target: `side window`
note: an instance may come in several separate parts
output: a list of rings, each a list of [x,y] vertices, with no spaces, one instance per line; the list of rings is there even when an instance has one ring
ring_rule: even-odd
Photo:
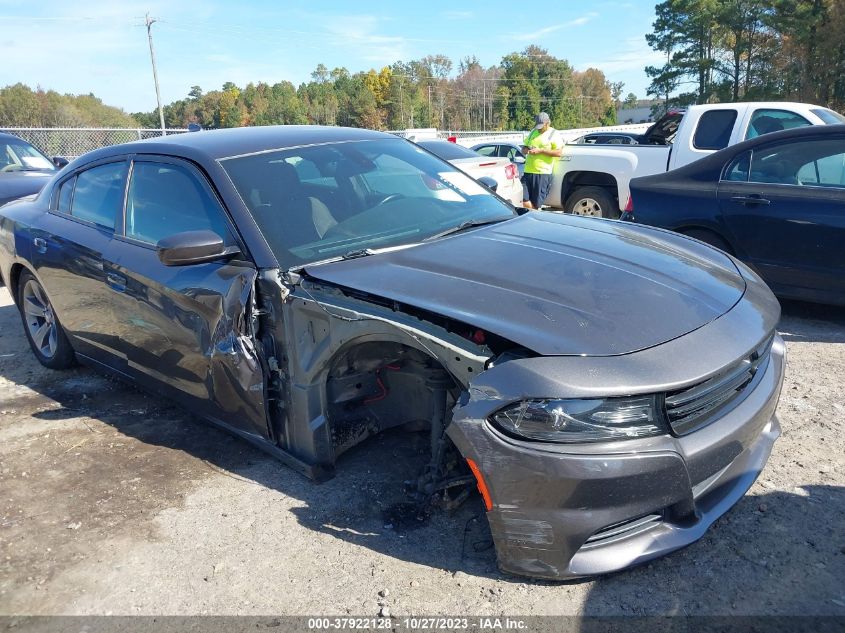
[[[71,204],[74,187],[77,178],[74,176],[61,184],[58,194],[56,208],[60,213],[69,214],[71,213]]]
[[[773,132],[812,125],[809,121],[800,115],[785,110],[773,109],[757,109],[752,116],[745,138],[750,139],[765,134]]]
[[[732,162],[728,164],[723,174],[722,180],[737,182],[747,182],[749,178],[749,174],[752,152],[749,150],[734,158]]]
[[[98,166],[79,173],[76,178],[76,185],[73,190],[72,201],[70,207],[72,216],[95,223],[100,226],[113,229],[115,222],[115,218],[121,211],[123,207],[127,166],[126,162],[118,162]]]
[[[515,148],[510,147],[506,146],[502,146],[506,151],[505,155],[509,160],[513,162],[515,158],[523,155],[520,151]]]
[[[136,162],[133,167],[126,207],[126,236],[141,241],[154,244],[164,237],[186,231],[211,230],[229,242],[224,212],[208,188],[199,181],[198,177],[182,166],[167,163],[145,162]]]
[[[845,188],[845,139],[832,138],[811,142],[795,143],[796,149],[801,152],[798,162],[802,163],[797,171],[797,178],[800,185],[841,188]]]
[[[496,156],[497,146],[493,145],[486,146],[480,147],[475,150],[478,154],[485,156]]]
[[[703,113],[699,121],[693,140],[693,145],[696,149],[707,150],[719,150],[728,146],[733,128],[737,117],[737,111],[730,109],[724,110],[711,110]]]
[[[797,173],[804,161],[800,157],[798,146],[801,143],[787,143],[762,148],[753,152],[750,169],[749,181],[757,183],[799,185]]]

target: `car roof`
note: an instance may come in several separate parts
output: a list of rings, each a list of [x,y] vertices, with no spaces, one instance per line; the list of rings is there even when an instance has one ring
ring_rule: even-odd
[[[258,126],[180,133],[103,148],[86,155],[86,162],[118,154],[135,153],[155,153],[191,156],[203,156],[213,160],[299,146],[326,143],[390,138],[397,139],[395,135],[363,129],[329,126]]]
[[[641,180],[662,180],[667,178],[686,177],[691,174],[702,174],[721,170],[726,161],[747,151],[756,149],[761,146],[788,140],[799,140],[803,138],[817,138],[821,139],[834,134],[845,135],[845,124],[838,124],[834,125],[810,125],[764,134],[727,147],[677,169],[649,176],[644,176]]]
[[[798,138],[819,136],[823,137],[828,135],[845,133],[845,124],[835,124],[833,125],[808,125],[775,132],[767,133],[726,148],[716,153],[726,153],[729,151],[735,151],[739,152],[774,142]]]
[[[29,142],[13,134],[8,133],[0,132],[0,139],[6,139],[13,140]]]

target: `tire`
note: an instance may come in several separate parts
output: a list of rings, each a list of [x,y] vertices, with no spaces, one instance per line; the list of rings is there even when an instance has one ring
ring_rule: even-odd
[[[603,187],[578,187],[567,199],[564,206],[566,212],[591,217],[618,218],[621,214],[612,195]]]
[[[38,361],[46,367],[57,370],[71,368],[75,363],[74,352],[60,323],[55,315],[51,304],[42,286],[29,271],[23,271],[19,277],[17,302],[25,333],[31,348]]]
[[[734,255],[733,250],[727,242],[717,234],[711,231],[700,229],[689,229],[691,230],[681,231],[682,234],[706,243],[722,251],[731,255]]]

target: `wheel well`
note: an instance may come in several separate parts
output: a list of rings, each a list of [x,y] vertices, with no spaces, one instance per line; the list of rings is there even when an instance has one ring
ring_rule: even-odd
[[[451,421],[451,412],[463,392],[458,382],[435,358],[417,349],[395,342],[366,342],[344,350],[333,361],[326,383],[327,417],[334,457],[384,430],[399,427],[408,432],[425,432],[424,436],[417,435],[413,440],[422,467],[417,476],[406,482],[410,494],[423,504],[438,503],[447,508],[456,507],[472,493],[475,481],[458,449],[445,432]]]
[[[9,282],[9,291],[14,302],[17,303],[18,290],[19,280],[22,273],[26,269],[21,263],[14,263],[10,271]]]
[[[608,189],[612,195],[614,199],[618,199],[618,185],[616,179],[610,174],[599,172],[583,171],[566,173],[563,180],[561,194],[561,204],[565,204],[566,200],[573,191],[579,187],[592,186]]]
[[[695,226],[687,226],[675,229],[675,232],[694,238],[726,251],[731,255],[735,255],[735,251],[731,243],[719,232],[710,228]]]
[[[331,432],[332,445],[336,456],[368,438],[392,427],[406,426],[411,430],[430,430],[439,437],[447,425],[451,410],[460,395],[461,390],[456,380],[435,359],[416,349],[394,342],[365,342],[343,350],[332,361],[326,382],[327,416]]]

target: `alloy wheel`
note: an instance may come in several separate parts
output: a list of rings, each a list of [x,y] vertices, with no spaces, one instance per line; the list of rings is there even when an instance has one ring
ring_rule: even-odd
[[[55,356],[58,345],[58,325],[51,305],[39,283],[31,279],[25,283],[22,295],[23,299],[23,310],[25,322],[30,336],[36,347],[45,358],[50,359]]]
[[[600,203],[594,199],[589,197],[580,199],[576,202],[573,208],[573,213],[579,215],[594,217],[603,217],[602,209]]]

